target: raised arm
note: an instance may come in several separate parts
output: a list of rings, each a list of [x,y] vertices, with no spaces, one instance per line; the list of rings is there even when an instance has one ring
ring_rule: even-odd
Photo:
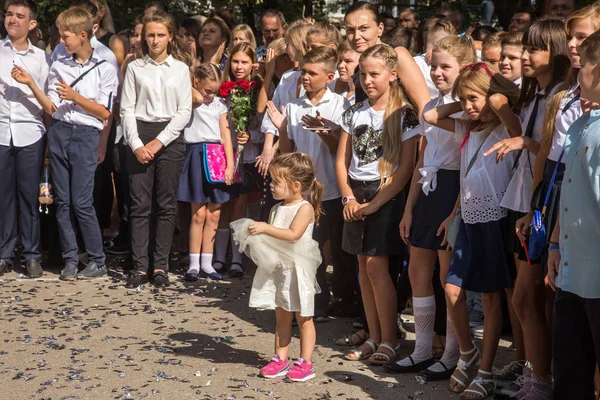
[[[423,119],[428,123],[444,130],[451,132],[455,132],[455,118],[450,116],[461,111],[462,109],[460,102],[454,102],[435,108],[431,109],[423,114]]]
[[[55,112],[57,108],[52,101],[44,92],[44,88],[40,88],[32,77],[25,69],[20,66],[15,65],[11,71],[11,75],[17,82],[28,86],[39,103],[43,109],[47,114],[51,115]],[[49,78],[49,86],[54,79],[55,75],[50,71]]]
[[[403,47],[396,47],[395,50],[398,56],[398,76],[403,87],[406,93],[418,110],[420,120],[423,110],[426,104],[431,100],[425,79],[423,74],[414,60],[413,56],[409,53],[407,49]]]

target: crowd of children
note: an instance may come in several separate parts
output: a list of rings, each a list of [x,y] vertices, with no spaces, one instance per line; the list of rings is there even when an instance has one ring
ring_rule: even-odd
[[[110,11],[103,0],[78,0],[55,20],[61,42],[47,55],[27,38],[37,25],[36,5],[30,0],[8,0],[5,15],[6,36],[0,43],[0,167],[3,171],[0,206],[0,275],[11,269],[15,246],[30,279],[42,277],[37,187],[46,156],[49,160],[62,262],[61,279],[94,278],[108,274],[103,246],[107,184],[112,208],[113,178],[120,210],[121,234],[107,249],[124,247],[134,264],[125,286],[132,289],[151,281],[157,288],[169,285],[169,260],[177,228],[188,241],[189,265],[184,279],[195,282],[201,275],[216,280],[244,275],[243,252],[257,265],[250,296],[250,307],[275,310],[275,356],[259,373],[267,379],[282,376],[300,382],[315,378],[313,355],[317,335],[314,323],[327,321],[330,314],[358,313],[361,330],[338,339],[337,344],[353,347],[343,358],[382,366],[390,373],[415,373],[424,381],[449,380],[449,389],[467,399],[485,399],[497,390],[522,400],[597,398],[594,376],[600,357],[600,230],[600,130],[600,3],[583,7],[565,18],[542,17],[508,33],[480,26],[465,33],[466,20],[454,18],[455,6],[422,22],[418,33],[416,12],[404,9],[403,26],[379,12],[377,4],[360,1],[349,6],[344,19],[345,38],[333,23],[299,19],[286,27],[282,14],[268,10],[262,17],[264,46],[257,48],[253,30],[246,25],[228,26],[228,15],[186,19],[180,24],[155,1],[133,23],[127,41],[112,33]],[[397,317],[409,296],[400,281],[410,282],[416,339],[413,353],[399,358]],[[516,358],[498,374],[492,369],[505,319],[511,322]],[[484,315],[482,348],[473,341],[468,302],[480,295]],[[293,318],[300,328],[300,357],[289,367]],[[264,212],[254,220],[246,218],[258,200]],[[87,264],[80,270],[80,244],[87,254]],[[436,334],[442,338],[441,351],[434,352]],[[333,265],[332,285],[327,280],[327,265]]]

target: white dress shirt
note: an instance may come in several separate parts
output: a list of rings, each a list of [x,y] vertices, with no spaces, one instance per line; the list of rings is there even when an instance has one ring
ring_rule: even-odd
[[[221,115],[228,113],[228,108],[224,101],[216,95],[211,102],[207,104],[204,103],[194,109],[192,113],[192,118],[184,130],[184,139],[186,143],[198,143],[211,142],[222,143],[222,138],[220,128],[220,121]]]
[[[28,40],[28,49],[23,51],[17,51],[12,45],[11,41],[8,37],[0,41],[0,145],[8,146],[12,144],[16,147],[22,147],[30,145],[38,141],[45,134],[45,127],[43,123],[43,110],[30,89],[27,85],[20,84],[12,78],[11,73],[13,66],[20,66],[28,72],[41,90],[46,91],[50,62],[46,53],[34,46]]]
[[[192,108],[192,90],[188,66],[182,62],[175,59],[170,55],[163,61],[158,63],[147,55],[143,58],[134,60],[128,64],[124,81],[121,102],[121,117],[126,141],[133,151],[144,145],[137,130],[137,120],[148,122],[159,122],[170,121],[166,128],[156,137],[165,147],[179,137],[181,133],[190,121]]]
[[[553,134],[551,147],[548,159],[552,161],[558,161],[559,157],[563,150],[568,130],[571,126],[582,114],[581,104],[578,98],[576,98],[579,90],[579,85],[577,84],[569,90],[562,100],[555,121],[555,128]],[[565,163],[564,157],[560,162]]]
[[[117,71],[111,63],[105,62],[95,67],[104,59],[94,52],[84,64],[77,63],[73,54],[68,57],[60,57],[52,63],[48,80],[48,96],[57,108],[52,117],[58,120],[77,125],[92,126],[102,131],[105,122],[90,114],[74,102],[60,99],[57,89],[57,83],[65,82],[70,86],[80,75],[93,68],[91,72],[87,73],[72,89],[87,99],[103,106],[108,110],[112,110],[112,103],[118,89]]]
[[[335,155],[315,132],[305,129],[302,120],[303,115],[316,116],[317,110],[322,117],[339,125],[341,117],[345,110],[352,105],[346,98],[327,89],[324,95],[316,104],[312,104],[306,95],[287,104],[286,108],[287,120],[287,130],[289,139],[293,141],[297,152],[308,154],[311,158],[315,167],[317,179],[322,182],[324,186],[323,201],[336,199],[340,197],[335,170]]]
[[[435,98],[439,97],[439,91],[435,85],[431,77],[431,67],[426,61],[425,54],[420,54],[422,55],[415,56],[414,59],[422,73],[425,79],[429,92],[431,99],[435,99]]]
[[[95,53],[103,59],[110,63],[116,68],[119,81],[119,85],[122,81],[120,71],[120,67],[117,61],[116,57],[110,48],[99,42],[94,35],[90,40],[91,47],[93,48]],[[66,49],[62,43],[59,43],[55,48],[51,56],[53,62],[59,58],[66,57],[73,57],[66,50]],[[118,102],[117,99],[120,97],[115,97],[115,101]]]
[[[453,133],[434,126],[427,123],[421,117],[421,135],[426,137],[427,142],[424,153],[423,166],[419,171],[422,177],[419,181],[422,185],[422,190],[426,196],[430,191],[434,191],[437,185],[437,173],[439,169],[450,170],[460,170],[460,154],[459,150],[460,144]],[[456,101],[451,94],[429,101],[424,108],[423,113],[439,106],[452,103]],[[456,117],[463,112],[451,116]]]
[[[513,172],[513,176],[501,204],[504,207],[510,210],[525,213],[529,212],[533,191],[533,170],[535,163],[536,156],[528,151],[527,149],[523,149],[517,165]],[[537,142],[541,141],[543,130],[544,115],[546,112],[546,103],[549,96],[545,96],[539,102],[536,116],[531,116],[535,105],[535,98],[522,110],[521,114],[522,124],[522,135],[525,136],[527,127],[531,118],[535,118],[532,134],[532,139]],[[545,93],[545,89],[536,93],[536,95]],[[515,152],[515,157],[518,153],[519,152]]]

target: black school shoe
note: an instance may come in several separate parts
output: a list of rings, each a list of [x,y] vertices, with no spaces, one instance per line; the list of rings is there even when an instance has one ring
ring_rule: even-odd
[[[410,355],[408,358],[411,362],[411,365],[407,366],[403,366],[398,364],[398,362],[392,362],[388,363],[383,366],[386,371],[394,374],[411,373],[420,372],[429,367],[434,363],[434,359],[429,359],[416,363],[414,361]]]
[[[126,282],[125,287],[130,289],[134,289],[146,283],[148,283],[148,279],[146,274],[142,274],[136,271],[129,276],[129,277]]]
[[[449,368],[441,361],[438,361],[434,364],[441,364],[445,371],[440,372],[436,372],[426,369],[420,372],[418,376],[425,378],[426,381],[434,381],[449,380],[456,368],[456,366]]]
[[[74,264],[67,264],[61,272],[59,279],[65,281],[75,280],[77,276],[78,269],[78,265]]]
[[[158,271],[160,272],[155,272],[153,276],[153,281],[152,281],[155,287],[167,287],[171,284],[169,280],[168,275],[166,272]]]
[[[94,262],[90,262],[82,271],[78,273],[78,277],[87,279],[96,278],[103,276],[107,274],[107,269],[105,265],[99,266],[95,263]]]

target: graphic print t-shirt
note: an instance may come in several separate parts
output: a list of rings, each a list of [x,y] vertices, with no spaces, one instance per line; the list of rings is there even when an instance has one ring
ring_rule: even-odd
[[[380,176],[378,167],[379,161],[383,154],[383,124],[385,111],[375,111],[370,105],[368,101],[358,103],[346,110],[342,116],[341,123],[342,129],[352,136],[352,158],[349,170],[349,175],[353,180],[368,181],[380,180]],[[408,118],[406,110],[403,114],[402,132],[398,132],[402,137],[403,142],[413,137],[419,133],[417,129],[410,130],[403,121]]]

